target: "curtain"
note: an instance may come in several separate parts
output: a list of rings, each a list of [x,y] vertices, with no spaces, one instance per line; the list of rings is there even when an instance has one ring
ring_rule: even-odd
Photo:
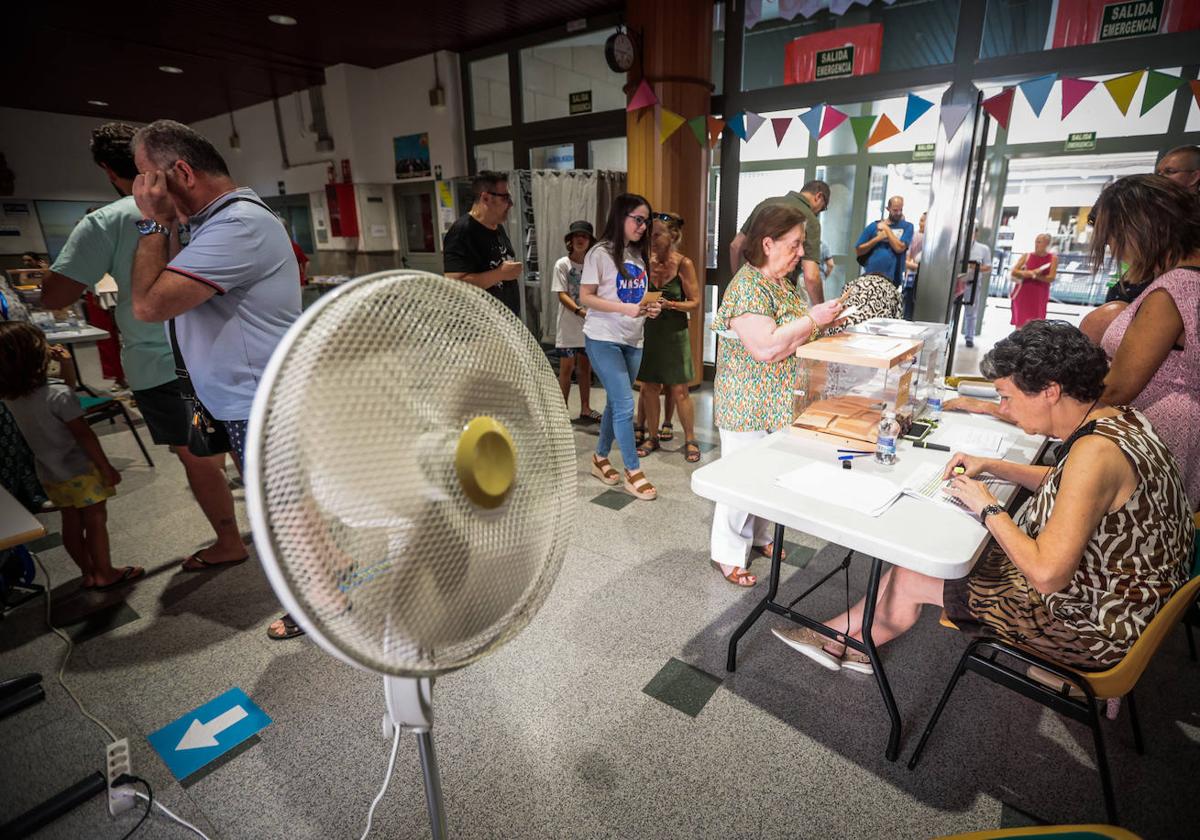
[[[600,171],[596,172],[597,180],[597,198],[594,222],[597,238],[601,236],[605,226],[609,209],[616,196],[626,191],[626,173],[617,171]]]
[[[558,306],[557,295],[551,291],[554,264],[566,254],[564,237],[572,221],[581,219],[590,220],[596,216],[597,190],[596,172],[581,170],[534,170],[532,174],[532,193],[536,235],[542,318],[540,341],[553,345],[555,340]]]

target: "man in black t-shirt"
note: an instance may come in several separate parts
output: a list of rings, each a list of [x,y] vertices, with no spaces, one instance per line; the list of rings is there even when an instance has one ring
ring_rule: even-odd
[[[520,318],[520,278],[523,266],[514,260],[515,253],[503,225],[513,204],[506,174],[483,170],[472,181],[474,202],[469,212],[458,219],[445,235],[443,244],[444,272],[450,279],[461,279],[492,294]]]

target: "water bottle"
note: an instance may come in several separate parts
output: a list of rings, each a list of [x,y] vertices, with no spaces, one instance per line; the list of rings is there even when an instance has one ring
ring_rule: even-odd
[[[945,386],[945,379],[941,376],[937,376],[934,380],[931,386],[927,402],[928,415],[929,419],[936,422],[941,420]]]
[[[889,410],[885,413],[884,418],[879,425],[875,455],[875,461],[880,464],[889,465],[895,464],[897,460],[896,449],[896,441],[900,431],[899,424],[896,419],[894,411]]]

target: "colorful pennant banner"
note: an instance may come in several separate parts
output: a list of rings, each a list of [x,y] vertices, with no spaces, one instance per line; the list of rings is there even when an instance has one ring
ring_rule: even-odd
[[[816,136],[820,133],[822,115],[825,107],[823,104],[815,106],[803,114],[798,115],[797,119],[804,124],[810,135]]]
[[[818,135],[818,140],[822,139],[848,119],[848,115],[832,106],[826,106],[823,114],[820,133]]]
[[[952,139],[968,114],[974,110],[974,105],[970,103],[952,103],[941,106],[940,119],[947,140]]]
[[[1065,119],[1099,82],[1086,79],[1062,78],[1062,96],[1061,119]]]
[[[681,115],[666,108],[661,109],[659,136],[660,134],[660,144],[663,143],[673,134],[686,122],[686,118]]]
[[[1018,85],[1035,115],[1039,118],[1057,79],[1057,75],[1052,73],[1023,82]]]
[[[707,125],[708,115],[701,115],[696,117],[689,119],[687,123],[698,143],[702,146],[706,145],[707,135]]]
[[[877,118],[875,115],[849,116],[852,131],[856,141],[857,146],[860,150],[867,141],[873,127]]]
[[[1153,108],[1177,90],[1184,84],[1185,80],[1179,77],[1153,70],[1149,70],[1140,112],[1140,115],[1144,115]]]
[[[726,123],[722,119],[708,115],[707,120],[708,144],[710,148],[716,145]]]
[[[931,101],[923,98],[909,92],[907,99],[903,130],[907,130],[935,104]]]
[[[745,116],[746,132],[746,140],[747,142],[753,138],[758,131],[766,123],[766,118],[751,112],[746,112]]]
[[[726,125],[734,135],[744,142],[747,140],[747,136],[745,120],[745,112],[740,112],[726,120]]]
[[[1145,72],[1140,70],[1103,82],[1103,83],[1122,115],[1127,115],[1130,104]]]
[[[901,129],[885,114],[879,117],[879,120],[867,141],[867,147],[869,148],[887,139],[901,133]]]
[[[627,112],[631,112],[650,107],[659,103],[659,99],[654,93],[646,79],[642,79],[629,102],[627,106]]]
[[[1015,87],[1006,87],[999,93],[983,101],[982,107],[1003,129],[1007,130],[1015,95]]]
[[[1195,101],[1198,108],[1200,108],[1200,80],[1191,80],[1189,83]]]
[[[771,118],[772,128],[773,128],[777,147],[780,146],[792,123],[792,118]]]

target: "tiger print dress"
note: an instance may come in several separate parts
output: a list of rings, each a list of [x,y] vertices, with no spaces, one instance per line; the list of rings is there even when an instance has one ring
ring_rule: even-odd
[[[1138,486],[1124,506],[1104,516],[1086,547],[1073,579],[1060,591],[1045,595],[1039,593],[994,541],[968,577],[945,583],[944,601],[948,617],[967,632],[991,635],[1022,646],[1061,664],[1082,669],[1105,669],[1119,663],[1166,600],[1186,582],[1195,531],[1178,463],[1138,410],[1120,407],[1120,414],[1096,420],[1093,432],[1117,444],[1135,471]],[[1068,454],[1017,515],[1016,525],[1035,540],[1050,519]]]

